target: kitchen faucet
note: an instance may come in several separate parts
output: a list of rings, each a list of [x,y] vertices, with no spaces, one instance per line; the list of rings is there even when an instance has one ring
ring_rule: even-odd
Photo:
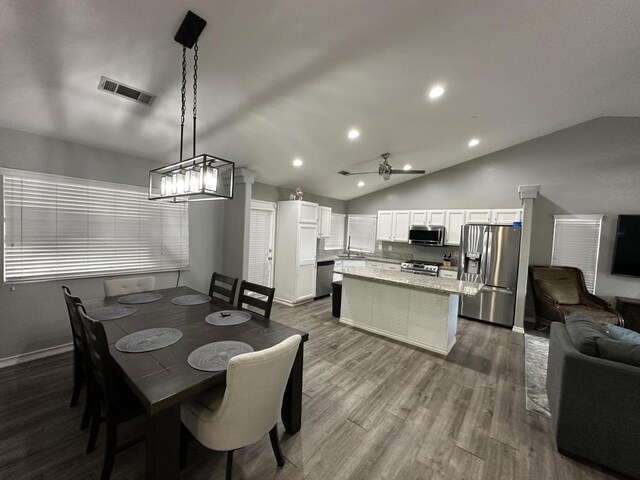
[[[351,246],[350,248],[351,241],[351,237],[349,234],[348,239],[348,246],[347,250],[348,254],[348,258],[351,258]]]

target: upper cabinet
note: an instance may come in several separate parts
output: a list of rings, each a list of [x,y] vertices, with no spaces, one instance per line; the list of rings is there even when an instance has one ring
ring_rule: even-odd
[[[465,224],[466,210],[447,210],[445,217],[445,245],[460,245],[461,227]]]
[[[475,210],[466,210],[466,216],[465,223],[472,223],[489,224],[491,221],[492,210],[481,210],[477,209]]]
[[[426,225],[427,223],[427,211],[425,210],[414,210],[410,212],[410,220],[409,224],[412,225]]]
[[[331,234],[331,219],[332,209],[329,207],[324,207],[320,206],[318,209],[318,238],[329,238]]]
[[[428,217],[427,225],[446,225],[446,210],[429,210],[427,213],[427,219]]]
[[[521,221],[522,217],[522,209],[500,209],[498,210],[493,210],[491,224],[505,224],[510,225],[514,222]]]
[[[403,242],[408,242],[409,227],[411,211],[378,211],[377,234],[377,239],[382,241]]]

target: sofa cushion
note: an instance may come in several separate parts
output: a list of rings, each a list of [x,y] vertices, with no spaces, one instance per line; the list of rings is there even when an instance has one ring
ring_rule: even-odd
[[[537,280],[538,284],[546,294],[558,301],[558,303],[568,305],[574,305],[580,302],[579,294],[574,280],[567,278],[565,279],[559,279]]]
[[[640,367],[640,346],[609,338],[599,338],[596,340],[599,356],[602,358],[638,367]]]
[[[606,327],[609,332],[609,334],[612,339],[621,341],[627,343],[638,345],[640,345],[640,333],[612,324],[607,324]]]
[[[581,353],[592,356],[598,356],[598,352],[597,339],[610,339],[607,333],[602,326],[598,325],[593,319],[585,315],[579,314],[575,314],[567,318],[565,323],[567,331],[574,345]]]

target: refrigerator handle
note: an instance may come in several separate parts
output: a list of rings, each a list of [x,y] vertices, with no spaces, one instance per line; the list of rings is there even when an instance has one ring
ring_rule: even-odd
[[[488,250],[488,244],[489,230],[485,229],[483,236],[483,240],[484,248],[482,254],[481,262],[480,266],[481,270],[481,282],[486,284],[486,270]]]

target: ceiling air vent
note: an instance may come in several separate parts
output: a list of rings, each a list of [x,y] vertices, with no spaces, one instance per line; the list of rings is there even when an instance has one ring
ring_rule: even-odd
[[[98,85],[98,89],[123,97],[130,99],[148,106],[152,104],[156,97],[156,95],[143,91],[102,76]]]

